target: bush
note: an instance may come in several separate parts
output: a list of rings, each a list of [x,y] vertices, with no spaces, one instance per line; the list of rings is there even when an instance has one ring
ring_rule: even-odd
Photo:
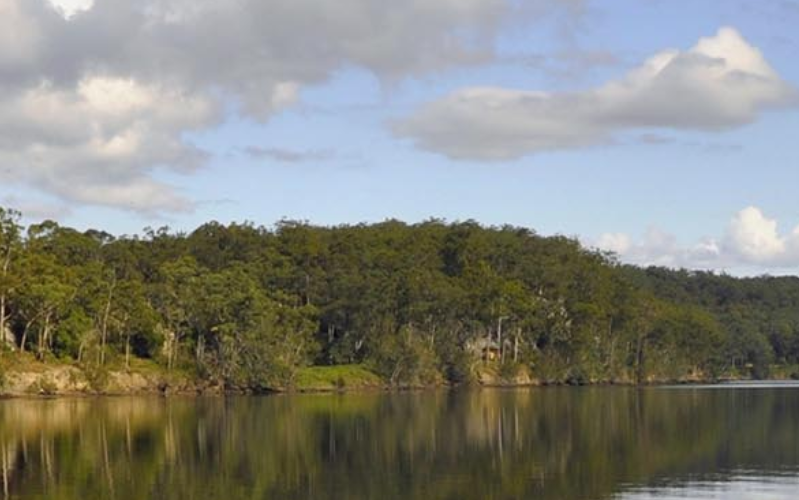
[[[57,395],[58,390],[57,384],[50,376],[44,375],[35,380],[28,389],[29,393],[47,396]]]
[[[437,358],[431,344],[422,336],[417,334],[410,328],[405,328],[395,335],[387,334],[382,337],[372,349],[370,361],[375,371],[384,377],[393,386],[405,386],[426,385],[439,381],[440,375],[437,369]]]
[[[512,361],[504,361],[499,367],[499,375],[502,380],[506,382],[514,382],[519,372],[520,365]]]
[[[96,364],[85,364],[82,368],[87,381],[91,389],[96,392],[102,392],[107,388],[109,380],[109,372],[107,368]]]
[[[590,381],[588,377],[585,373],[581,368],[574,368],[570,370],[565,379],[566,384],[574,386],[580,386],[588,384]]]

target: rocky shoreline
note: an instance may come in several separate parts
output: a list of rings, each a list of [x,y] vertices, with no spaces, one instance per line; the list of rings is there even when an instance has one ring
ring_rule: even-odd
[[[185,377],[155,373],[145,373],[134,371],[108,371],[101,374],[92,374],[75,366],[65,365],[53,365],[30,370],[11,370],[3,372],[0,396],[5,397],[92,396],[145,395],[192,394],[222,392],[219,389],[199,384]]]
[[[3,370],[0,374],[0,397],[8,398],[31,397],[156,395],[160,396],[181,395],[217,395],[251,393],[251,391],[232,390],[221,385],[198,381],[187,375],[156,370],[109,370],[96,375],[75,365],[38,364],[34,367]],[[524,369],[511,378],[503,378],[493,371],[487,370],[476,374],[473,384],[422,384],[404,387],[393,387],[376,376],[367,383],[354,383],[347,381],[337,384],[301,384],[291,388],[279,388],[264,392],[285,393],[323,393],[407,390],[418,390],[469,386],[491,388],[510,388],[581,385],[588,386],[635,386],[634,382],[625,380],[573,383],[545,381],[532,377]],[[720,381],[690,378],[683,380],[649,380],[646,385],[715,383]]]

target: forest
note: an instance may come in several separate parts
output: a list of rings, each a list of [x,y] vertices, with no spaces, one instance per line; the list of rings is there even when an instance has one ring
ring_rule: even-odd
[[[0,208],[0,329],[3,357],[25,357],[47,363],[69,363],[90,370],[125,367],[140,359],[231,389],[259,391],[291,387],[303,367],[362,364],[395,387],[470,382],[487,366],[509,380],[521,370],[544,383],[640,383],[680,380],[713,380],[725,377],[768,378],[775,370],[791,375],[799,361],[799,277],[735,278],[724,274],[622,265],[614,255],[586,248],[575,239],[562,236],[545,237],[518,226],[485,227],[473,221],[449,222],[433,219],[412,225],[390,219],[380,223],[324,227],[283,219],[270,228],[247,223],[206,223],[190,233],[148,228],[141,235],[116,237],[102,230],[80,231],[48,221],[23,226],[20,212]]]

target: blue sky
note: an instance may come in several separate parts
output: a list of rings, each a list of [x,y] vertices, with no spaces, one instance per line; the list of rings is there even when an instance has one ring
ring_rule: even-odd
[[[627,262],[722,270],[738,274],[793,273],[799,268],[799,220],[797,152],[799,67],[795,55],[799,49],[799,1],[623,0],[608,2],[572,0],[479,0],[382,3],[376,0],[344,0],[335,10],[311,0],[261,2],[206,0],[0,0],[7,36],[0,36],[0,83],[9,97],[0,100],[0,132],[10,139],[0,144],[0,203],[17,206],[34,219],[49,217],[79,228],[99,227],[118,234],[138,233],[146,225],[188,230],[206,221],[248,221],[268,225],[284,217],[326,225],[396,218],[412,222],[432,217],[531,227],[542,234],[564,234],[618,253]],[[657,54],[669,54],[666,67],[639,77],[630,76]]]

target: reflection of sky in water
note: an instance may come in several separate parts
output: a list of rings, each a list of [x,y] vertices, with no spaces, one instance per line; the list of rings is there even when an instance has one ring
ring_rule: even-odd
[[[736,381],[714,384],[686,384],[661,386],[652,388],[655,390],[672,390],[676,389],[685,390],[705,389],[720,390],[749,389],[799,389],[799,381],[791,380],[769,380],[765,381]],[[799,498],[798,492],[796,498]]]
[[[799,499],[799,475],[771,476],[739,475],[733,477],[726,481],[690,481],[680,485],[669,485],[661,487],[633,488],[616,496],[615,500],[679,500],[692,499],[703,500],[707,499],[740,500],[792,500]]]

